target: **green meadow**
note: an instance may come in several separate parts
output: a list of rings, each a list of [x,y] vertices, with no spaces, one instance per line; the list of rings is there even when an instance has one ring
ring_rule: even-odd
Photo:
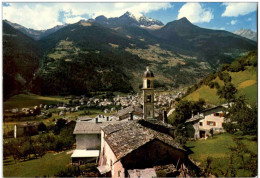
[[[69,165],[71,161],[71,154],[66,154],[70,151],[63,152],[57,153],[48,153],[46,154],[41,158],[30,160],[18,162],[20,161],[18,161],[15,163],[12,157],[8,157],[8,159],[4,160],[3,161],[3,176],[6,177],[32,177],[41,176],[39,177],[48,176],[53,177],[53,176],[65,167]]]
[[[17,108],[20,109],[24,107],[32,107],[41,104],[52,104],[62,102],[69,102],[63,98],[65,97],[57,96],[41,96],[33,94],[20,94],[12,97],[3,103],[4,110],[7,109]]]
[[[211,166],[214,174],[216,174],[219,176],[223,176],[220,170],[225,171],[228,169],[228,166],[230,158],[231,152],[229,148],[230,146],[234,146],[236,144],[235,143],[232,138],[234,136],[230,134],[226,133],[218,135],[214,135],[213,137],[210,137],[206,140],[203,139],[194,141],[187,141],[186,146],[193,152],[189,156],[195,161],[200,163],[202,167],[205,167],[207,158],[210,157],[212,158],[212,164]],[[242,141],[251,152],[257,153],[257,143],[256,141],[252,141],[244,137]],[[234,161],[234,168],[235,166],[237,172],[237,176],[242,177],[247,177],[250,175],[250,171],[242,169],[237,169],[241,166],[237,163],[240,161]],[[248,155],[244,155],[246,160],[247,156]]]

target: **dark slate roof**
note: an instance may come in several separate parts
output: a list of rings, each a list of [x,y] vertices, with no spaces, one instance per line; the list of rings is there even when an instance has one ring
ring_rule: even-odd
[[[202,112],[204,112],[218,108],[228,108],[228,104],[227,103],[225,104],[219,105],[214,107],[208,108],[203,110]],[[231,103],[230,103],[231,105],[233,104]]]
[[[105,138],[106,142],[108,143],[111,148],[117,159],[120,159],[128,154],[134,150],[138,149],[141,146],[155,139],[157,139],[177,149],[185,151],[185,149],[179,144],[170,136],[167,134],[162,133],[151,129],[142,125],[137,121],[129,121],[131,122],[127,122],[111,125],[109,125],[105,127],[102,127],[102,129],[106,135]]]
[[[116,116],[120,117],[126,114],[129,114],[129,112],[136,112],[142,114],[143,113],[143,109],[138,107],[130,106],[128,107],[118,111],[115,115]]]
[[[204,118],[204,117],[199,115],[195,115],[195,116],[185,121],[187,122],[184,123],[187,123],[199,120]]]

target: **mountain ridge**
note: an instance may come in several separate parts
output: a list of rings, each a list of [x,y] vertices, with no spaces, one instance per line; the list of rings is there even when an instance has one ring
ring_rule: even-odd
[[[59,94],[57,95],[84,93],[84,91],[108,90],[115,91],[121,89],[126,92],[133,91],[137,92],[141,83],[141,74],[148,64],[157,76],[156,86],[165,89],[171,89],[186,86],[194,83],[204,76],[215,70],[223,63],[230,63],[237,57],[250,50],[256,49],[257,43],[226,31],[205,29],[194,25],[185,18],[170,22],[159,29],[149,30],[136,25],[136,20],[132,18],[130,14],[125,14],[125,16],[117,19],[111,18],[114,24],[106,25],[97,22],[98,20],[106,22],[106,17],[100,16],[95,19],[87,20],[82,20],[74,24],[70,24],[38,40],[37,43],[40,47],[40,56],[38,59],[40,66],[36,72],[31,82],[32,85],[31,90],[40,94]],[[66,74],[71,70],[76,70],[76,73]],[[108,76],[115,78],[118,82],[110,80]],[[91,77],[87,76],[86,72],[90,74]],[[130,19],[131,23],[126,23]]]

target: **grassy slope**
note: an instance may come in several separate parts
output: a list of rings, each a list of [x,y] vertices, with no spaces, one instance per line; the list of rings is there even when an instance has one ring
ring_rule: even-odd
[[[229,146],[235,145],[231,135],[227,133],[224,134],[218,135],[217,135],[206,140],[188,141],[186,145],[188,147],[194,152],[189,156],[194,160],[200,162],[204,167],[208,156],[212,157],[213,159],[212,165],[213,171],[219,175],[220,177],[221,173],[216,169],[226,170],[228,166],[230,154]],[[252,151],[256,153],[257,153],[257,142],[255,141],[244,140],[242,142]],[[239,170],[237,176],[242,176],[247,177],[249,173],[245,170]]]
[[[21,94],[11,97],[10,99],[3,103],[4,110],[5,109],[19,108],[28,107],[32,107],[36,105],[43,104],[52,104],[62,102],[68,102],[62,97],[56,97],[52,96],[52,97],[45,96],[41,96],[33,94],[25,95],[27,94]]]
[[[250,66],[248,68],[247,66],[245,71],[235,72],[228,72],[232,78],[232,82],[238,90],[239,94],[245,94],[248,99],[250,104],[253,104],[257,102],[257,68]],[[204,100],[208,103],[209,103],[217,105],[225,102],[226,101],[220,99],[217,95],[217,91],[216,88],[212,89],[205,85],[202,85],[200,88],[186,97],[187,100],[192,100],[196,101],[200,98],[206,99]],[[219,77],[212,81],[214,82],[218,82],[220,86],[223,86],[223,81],[219,80]]]
[[[62,169],[66,166],[69,165],[71,158],[70,159],[71,154],[67,154],[67,152],[63,152],[57,154],[49,153],[45,154],[42,158],[31,160],[23,162],[18,162],[15,164],[12,158],[7,160],[4,160],[3,165],[3,173],[4,177],[25,177],[46,176],[52,176]]]

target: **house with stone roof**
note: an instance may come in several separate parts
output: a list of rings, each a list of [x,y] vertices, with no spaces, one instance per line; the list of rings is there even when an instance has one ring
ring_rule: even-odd
[[[169,165],[174,168],[173,170],[178,170],[180,166],[188,161],[186,150],[178,143],[177,143],[173,137],[173,127],[163,123],[159,124],[154,122],[142,119],[142,120],[123,122],[116,124],[104,126],[101,126],[101,150],[98,169],[102,175],[110,173],[113,178],[122,177],[138,177],[138,174],[149,175],[148,177],[153,177],[156,173],[155,167]]]
[[[112,116],[114,116],[118,120],[130,119],[129,116],[130,118],[130,114],[128,113],[132,113],[133,117],[134,120],[139,119],[141,119],[143,116],[143,109],[137,106],[130,106],[125,108],[121,110],[120,110]]]
[[[216,106],[206,109],[194,116],[192,114],[192,117],[186,121],[186,124],[192,124],[192,125],[194,129],[194,139],[202,138],[206,138],[211,135],[210,132],[211,129],[214,132],[212,133],[217,133],[224,132],[223,125],[223,124],[225,121],[224,115],[224,111],[228,106],[227,104],[223,104],[223,105]]]

